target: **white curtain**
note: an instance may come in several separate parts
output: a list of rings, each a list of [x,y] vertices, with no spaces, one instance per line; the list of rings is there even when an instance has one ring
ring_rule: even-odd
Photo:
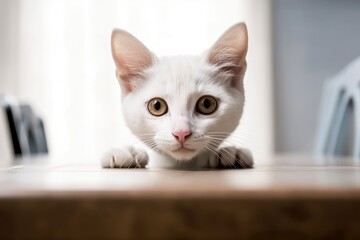
[[[270,2],[261,0],[184,0],[180,1],[160,0],[153,1],[127,0],[95,0],[91,1],[81,0],[2,0],[0,4],[0,51],[0,92],[14,95],[23,101],[28,101],[45,121],[50,148],[53,155],[60,156],[73,161],[97,161],[102,152],[109,148],[131,143],[135,141],[124,124],[120,107],[120,90],[114,75],[114,67],[110,50],[110,35],[113,28],[118,27],[128,30],[140,39],[153,51],[159,55],[178,54],[197,54],[208,48],[225,29],[239,21],[246,21],[249,29],[250,45],[248,60],[248,71],[246,77],[247,100],[244,119],[240,122],[242,126],[237,135],[242,136],[241,144],[252,149],[258,162],[267,162],[272,151],[272,109],[271,86],[272,80],[271,65]],[[90,157],[86,159],[82,158],[83,154]]]

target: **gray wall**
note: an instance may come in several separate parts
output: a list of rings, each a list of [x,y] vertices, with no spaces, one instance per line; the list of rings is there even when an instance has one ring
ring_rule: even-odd
[[[273,0],[273,17],[274,73],[275,137],[275,152],[313,153],[314,147],[322,85],[324,81],[335,74],[350,62],[360,55],[360,1],[350,0],[337,1],[333,0]]]

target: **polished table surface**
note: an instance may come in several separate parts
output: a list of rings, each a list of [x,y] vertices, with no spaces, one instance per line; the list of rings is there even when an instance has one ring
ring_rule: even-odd
[[[99,163],[95,162],[71,163],[51,160],[46,158],[19,160],[12,165],[0,168],[0,197],[13,197],[21,195],[41,195],[61,193],[76,194],[97,192],[102,193],[125,194],[130,193],[147,195],[160,193],[166,195],[194,196],[200,194],[208,194],[212,196],[216,193],[254,193],[265,193],[269,192],[279,194],[285,192],[300,193],[304,194],[308,191],[312,193],[321,193],[325,194],[338,191],[355,193],[360,191],[360,162],[349,158],[321,158],[298,156],[277,156],[272,159],[273,164],[257,164],[254,169],[198,170],[194,171],[159,169],[101,169]]]
[[[99,163],[70,163],[46,159],[35,159],[19,160],[13,165],[0,168],[0,239],[15,238],[22,238],[29,235],[35,238],[45,238],[51,235],[53,239],[76,238],[110,239],[116,237],[139,239],[146,238],[216,238],[223,239],[221,233],[230,238],[242,237],[244,239],[263,239],[270,234],[276,237],[272,239],[306,238],[345,239],[360,237],[360,174],[360,165],[358,161],[347,158],[320,158],[301,156],[277,156],[272,159],[273,164],[259,164],[253,169],[202,170],[192,171],[152,169],[101,169]],[[56,230],[59,223],[65,231]],[[15,230],[20,226],[23,230],[19,232]]]

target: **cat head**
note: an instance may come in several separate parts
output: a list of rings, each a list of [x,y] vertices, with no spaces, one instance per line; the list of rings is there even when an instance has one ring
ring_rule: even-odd
[[[190,160],[203,151],[214,151],[224,139],[228,137],[236,128],[242,115],[244,102],[243,78],[246,70],[246,56],[248,44],[247,29],[245,23],[239,23],[228,29],[215,43],[210,49],[200,56],[175,56],[159,58],[147,49],[145,45],[128,32],[117,29],[113,30],[111,42],[112,53],[116,66],[116,75],[122,90],[122,103],[124,116],[127,124],[133,133],[147,145],[157,151],[178,160]]]

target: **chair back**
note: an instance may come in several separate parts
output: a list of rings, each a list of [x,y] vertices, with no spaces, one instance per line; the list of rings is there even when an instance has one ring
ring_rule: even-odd
[[[318,127],[316,147],[316,153],[322,155],[349,155],[360,159],[360,56],[338,74],[325,83],[320,108],[320,115]]]

